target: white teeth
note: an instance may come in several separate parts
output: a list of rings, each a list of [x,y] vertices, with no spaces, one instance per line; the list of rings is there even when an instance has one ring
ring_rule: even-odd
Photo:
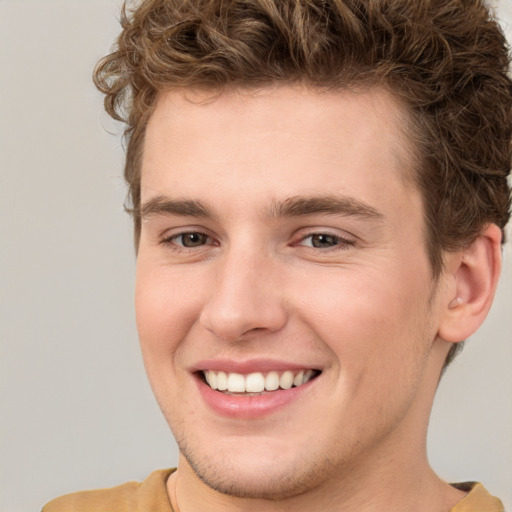
[[[216,372],[210,370],[210,371],[207,372],[207,381],[212,389],[217,389],[217,376]]]
[[[246,392],[255,392],[253,393],[262,392],[265,388],[265,379],[262,373],[253,373],[246,376],[245,383]]]
[[[243,375],[236,373],[229,373],[227,379],[227,390],[230,392],[246,392],[245,385],[245,379]]]
[[[217,389],[221,391],[223,391],[227,390],[228,386],[227,385],[227,374],[224,372],[220,371],[217,375]]]
[[[279,374],[275,371],[271,371],[266,375],[265,380],[265,390],[269,391],[273,391],[278,389],[279,385]]]
[[[292,387],[294,379],[294,374],[290,371],[285,371],[281,376],[279,382],[279,386],[284,389],[289,389]]]
[[[260,393],[264,391],[274,391],[280,388],[284,390],[299,386],[306,383],[313,378],[315,374],[315,370],[302,370],[296,373],[288,370],[280,374],[276,371],[271,371],[266,374],[257,371],[247,375],[236,373],[229,373],[220,371],[207,370],[203,372],[206,381],[213,390],[226,391],[232,393]]]
[[[312,370],[308,370],[304,373],[303,380],[303,384],[307,383],[313,377],[314,373]]]

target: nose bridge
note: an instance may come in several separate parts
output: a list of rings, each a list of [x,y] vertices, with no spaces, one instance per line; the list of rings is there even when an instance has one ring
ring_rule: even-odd
[[[218,337],[227,341],[238,341],[257,330],[261,332],[276,332],[286,324],[286,313],[281,292],[276,278],[277,274],[274,259],[263,250],[258,250],[253,247],[241,246],[227,250],[219,259],[216,268],[217,274],[214,280],[215,284],[201,314],[201,321],[204,327],[212,332]]]

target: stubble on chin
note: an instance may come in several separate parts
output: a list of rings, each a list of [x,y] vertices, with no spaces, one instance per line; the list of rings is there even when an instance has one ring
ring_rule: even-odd
[[[199,480],[211,489],[227,496],[244,499],[256,499],[274,501],[294,498],[320,486],[324,482],[330,479],[336,471],[333,461],[329,459],[309,463],[298,454],[295,462],[284,461],[277,455],[270,460],[266,460],[257,466],[249,460],[246,465],[230,460],[229,454],[221,453],[206,456],[197,454],[183,439],[177,439],[180,452]]]

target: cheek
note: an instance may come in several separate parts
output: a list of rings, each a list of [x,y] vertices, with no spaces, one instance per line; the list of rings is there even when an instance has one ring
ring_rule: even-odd
[[[395,279],[393,270],[373,272],[367,268],[363,271],[352,269],[334,269],[329,276],[313,276],[299,284],[302,289],[297,307],[303,320],[311,327],[336,356],[340,365],[346,369],[350,367],[355,371],[360,370],[390,368],[403,365],[406,358],[417,358],[418,344],[425,344],[426,330],[426,321],[425,316],[428,300],[428,291],[424,285],[419,287],[414,276],[405,276],[402,271],[400,279]],[[314,283],[324,283],[320,287]]]
[[[366,274],[353,279],[332,279],[321,293],[316,287],[303,294],[301,303],[298,307],[302,313],[302,320],[331,352],[332,370],[328,374],[332,381],[334,398],[324,412],[324,418],[339,417],[340,423],[353,421],[347,418],[366,418],[370,424],[377,425],[403,413],[413,398],[421,382],[422,371],[428,352],[429,341],[432,336],[429,328],[427,310],[428,293],[419,293],[416,284],[406,280],[392,287],[391,280]]]
[[[150,352],[156,352],[161,355],[175,350],[186,336],[191,327],[197,319],[200,309],[200,299],[202,290],[197,281],[187,279],[183,272],[175,271],[171,272],[164,268],[160,269],[150,265],[146,266],[138,262],[135,293],[135,305],[137,326],[142,349],[146,356]]]
[[[183,348],[184,343],[198,317],[200,308],[198,297],[197,283],[185,280],[182,272],[170,272],[168,268],[159,268],[153,265],[143,265],[138,261],[135,294],[136,321],[144,364],[149,381],[160,407],[168,421],[181,415],[175,415],[173,404],[180,403],[180,387],[176,385],[177,379],[183,376],[180,352]],[[194,411],[187,411],[192,418]]]

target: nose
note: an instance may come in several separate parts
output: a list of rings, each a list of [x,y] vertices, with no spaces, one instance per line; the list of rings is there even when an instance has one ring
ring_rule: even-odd
[[[224,255],[216,262],[214,286],[200,314],[200,322],[203,327],[222,340],[230,342],[241,341],[248,339],[257,334],[263,336],[269,333],[274,333],[285,327],[287,320],[287,316],[278,269],[271,261],[271,257],[260,254],[251,254],[233,251]]]

